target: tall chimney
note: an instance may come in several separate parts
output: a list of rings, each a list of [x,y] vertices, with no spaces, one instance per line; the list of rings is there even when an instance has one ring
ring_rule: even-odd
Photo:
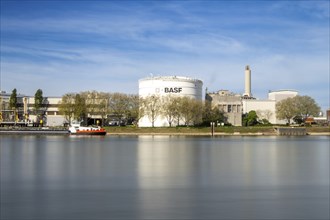
[[[251,90],[251,71],[249,67],[249,65],[247,65],[245,69],[245,93],[242,95],[248,97],[252,97]]]

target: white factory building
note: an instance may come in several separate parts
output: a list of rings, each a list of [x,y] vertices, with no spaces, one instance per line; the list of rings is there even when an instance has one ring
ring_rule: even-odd
[[[200,80],[187,77],[179,76],[154,76],[152,77],[144,78],[139,80],[139,95],[141,98],[145,98],[149,96],[158,96],[162,97],[169,96],[179,96],[184,97],[184,96],[192,98],[198,100],[202,100],[202,92],[203,82]],[[139,127],[151,127],[152,123],[147,112],[139,121]],[[154,123],[154,127],[165,127],[169,125],[165,117],[159,115],[156,119]]]
[[[275,124],[285,124],[286,122],[285,120],[281,120],[277,119],[276,114],[276,103],[284,99],[293,97],[298,95],[298,92],[294,90],[290,90],[286,89],[275,91],[269,91],[268,95],[268,99],[263,100],[257,99],[252,96],[251,87],[251,71],[249,67],[250,66],[246,66],[245,73],[245,91],[242,97],[242,114],[255,110],[260,120],[261,119],[267,119],[270,123]]]
[[[283,124],[287,123],[283,120],[277,119],[276,114],[276,103],[284,99],[293,97],[299,94],[294,90],[286,90],[270,91],[268,94],[268,99],[262,100],[257,99],[252,96],[251,89],[251,71],[249,67],[250,66],[246,66],[245,73],[245,92],[242,97],[242,105],[243,113],[247,113],[253,110],[258,114],[259,119],[267,119],[270,123],[275,124]]]
[[[269,91],[267,99],[261,100],[253,97],[251,89],[251,70],[249,66],[246,66],[245,71],[245,79],[244,83],[245,87],[244,92],[241,96],[237,94],[230,92],[227,90],[220,90],[214,93],[206,93],[206,99],[212,102],[212,106],[220,108],[224,113],[227,119],[227,122],[235,126],[240,126],[242,122],[241,115],[247,113],[251,111],[255,111],[260,119],[267,119],[270,123],[275,124],[284,124],[287,122],[284,120],[280,120],[276,118],[276,103],[284,99],[293,97],[298,95],[298,92],[294,90],[286,89],[275,91]]]
[[[270,123],[275,124],[284,124],[287,122],[284,120],[280,120],[276,118],[276,103],[284,99],[293,97],[298,95],[298,92],[294,90],[279,90],[277,91],[270,91],[268,94],[268,99],[263,100],[255,99],[242,99],[242,103],[243,113],[247,113],[252,110],[256,111],[257,115],[258,115],[259,119],[267,119]]]

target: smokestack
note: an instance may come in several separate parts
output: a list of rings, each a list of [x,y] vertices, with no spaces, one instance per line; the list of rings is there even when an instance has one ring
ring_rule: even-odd
[[[252,97],[251,90],[251,71],[249,67],[249,65],[247,65],[245,69],[245,93],[242,95],[248,97]]]

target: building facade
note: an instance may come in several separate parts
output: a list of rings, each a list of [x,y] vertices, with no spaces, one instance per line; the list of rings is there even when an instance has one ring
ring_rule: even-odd
[[[223,112],[226,119],[226,123],[228,123],[235,126],[241,126],[242,124],[242,106],[241,95],[232,93],[227,90],[219,90],[218,92],[212,93],[206,93],[205,98],[205,100],[211,102],[211,106],[214,108],[218,108],[219,110]]]
[[[277,91],[270,91],[268,94],[268,99],[264,100],[254,99],[242,99],[243,111],[243,113],[247,113],[252,110],[256,111],[257,114],[259,119],[267,119],[270,123],[275,124],[284,124],[287,122],[284,120],[277,119],[276,114],[276,103],[287,98],[291,98],[297,96],[298,92],[294,90],[279,90]]]
[[[48,126],[62,126],[67,122],[64,116],[59,113],[58,107],[62,97],[44,97],[43,103],[41,107],[37,113],[34,106],[35,102],[34,97],[20,94],[17,94],[17,104],[16,109],[10,109],[9,104],[11,94],[1,91],[0,101],[1,105],[0,111],[1,113],[0,122],[17,122],[29,124],[38,123],[42,120],[43,125]]]

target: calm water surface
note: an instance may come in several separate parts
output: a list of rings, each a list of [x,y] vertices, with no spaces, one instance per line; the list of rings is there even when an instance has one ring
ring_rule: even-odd
[[[27,136],[1,135],[1,219],[138,219],[329,219],[329,148],[330,138],[325,136],[315,137],[189,137],[147,136],[133,137],[127,136],[85,137],[55,136]]]

